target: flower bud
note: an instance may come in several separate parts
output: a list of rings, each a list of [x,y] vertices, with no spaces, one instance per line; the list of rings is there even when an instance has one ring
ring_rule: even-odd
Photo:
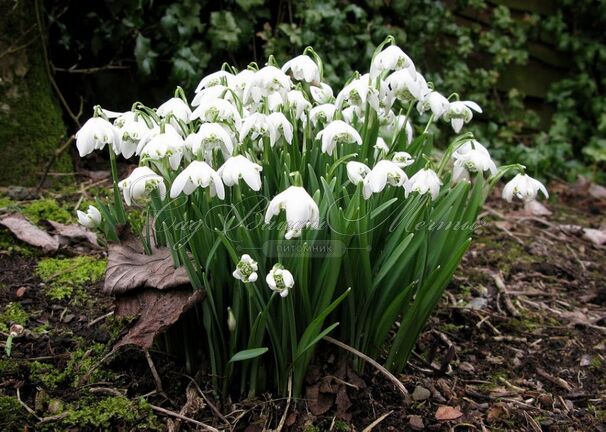
[[[235,316],[230,306],[227,309],[228,316],[227,323],[229,331],[232,333],[236,330],[237,322],[235,318]]]

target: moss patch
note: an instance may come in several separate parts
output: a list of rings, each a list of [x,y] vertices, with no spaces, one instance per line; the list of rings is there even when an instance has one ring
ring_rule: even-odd
[[[0,396],[0,429],[5,430],[15,430],[11,428],[22,421],[28,415],[24,408],[19,403],[15,397],[5,396]]]
[[[72,221],[73,217],[72,213],[71,213],[60,205],[55,199],[42,199],[31,202],[23,208],[22,213],[25,216],[34,223],[38,223],[41,220],[51,220],[62,223],[68,223]]]
[[[72,299],[73,298],[77,300],[86,294],[84,289],[85,285],[98,282],[104,275],[107,263],[106,259],[99,259],[94,257],[84,256],[63,259],[59,258],[48,258],[39,261],[36,269],[36,273],[42,280],[48,284],[46,292],[49,297],[54,300]]]
[[[19,303],[14,303],[10,302],[5,306],[3,311],[0,315],[0,331],[6,333],[9,331],[10,325],[15,323],[25,326],[28,320],[28,316],[27,312],[23,309]]]

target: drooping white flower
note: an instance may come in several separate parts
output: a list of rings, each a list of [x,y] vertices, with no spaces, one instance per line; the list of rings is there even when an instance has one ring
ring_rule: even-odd
[[[240,132],[239,138],[242,143],[249,136],[251,140],[255,141],[260,138],[265,137],[269,137],[270,131],[270,127],[268,123],[266,114],[254,113],[243,119],[243,123]]]
[[[305,97],[301,91],[297,90],[290,90],[287,95],[288,104],[293,108],[295,113],[295,117],[300,120],[304,118],[307,111],[311,108],[311,104]]]
[[[149,128],[143,119],[135,113],[128,111],[114,121],[114,125],[118,127],[118,131],[120,138],[120,151],[123,157],[127,159],[133,156],[141,140],[153,132],[153,130]]]
[[[197,93],[204,89],[217,85],[225,85],[229,87],[233,82],[234,75],[226,71],[221,70],[210,74],[202,78],[195,91]]]
[[[216,98],[206,98],[201,101],[199,106],[194,110],[191,116],[191,120],[199,119],[204,122],[222,122],[233,126],[236,130],[240,128],[241,124],[241,117],[236,107],[226,99]]]
[[[96,228],[101,224],[102,218],[101,214],[95,206],[89,205],[89,206],[86,212],[81,211],[77,209],[77,216],[80,224],[87,228],[92,229]]]
[[[370,73],[371,78],[374,79],[380,75],[383,71],[400,70],[405,70],[412,75],[414,75],[416,71],[413,63],[409,56],[404,53],[400,48],[394,45],[390,45],[372,59]]]
[[[266,119],[269,127],[270,139],[270,146],[273,147],[280,137],[284,137],[284,138],[288,144],[292,144],[293,134],[293,127],[284,114],[280,112],[274,112],[267,116]]]
[[[469,122],[473,118],[473,114],[472,110],[482,114],[482,110],[478,104],[472,101],[456,101],[454,102],[450,102],[448,109],[443,115],[443,119],[450,122],[455,133],[458,133],[462,128],[464,124]]]
[[[363,163],[355,161],[349,161],[346,166],[347,175],[349,180],[352,184],[357,185],[363,182],[366,177],[371,171],[369,167]]]
[[[433,115],[436,120],[440,118],[442,115],[448,111],[450,104],[447,98],[435,91],[431,91],[420,99],[417,104],[417,109],[420,114],[424,113],[428,110],[431,110]]]
[[[314,85],[310,86],[310,92],[313,99],[316,103],[321,104],[325,104],[331,102],[333,99],[333,90],[328,84],[324,83],[320,83],[319,86]]]
[[[341,120],[333,120],[321,131],[317,134],[316,139],[322,141],[322,152],[332,155],[335,148],[338,144],[357,143],[355,144],[362,145],[362,138],[356,129]]]
[[[255,71],[249,69],[245,69],[236,74],[229,87],[236,93],[238,97],[242,100],[246,86],[248,82],[254,75]]]
[[[314,127],[320,122],[324,123],[328,123],[332,121],[336,110],[336,106],[332,104],[326,104],[318,105],[312,108],[309,113],[309,117],[311,122]]]
[[[385,155],[390,151],[389,147],[385,141],[382,137],[377,137],[377,140],[374,146],[374,152],[375,160],[380,158],[381,155]]]
[[[286,62],[281,68],[282,72],[287,73],[290,71],[294,79],[311,83],[320,83],[320,74],[319,67],[313,59],[306,55],[300,55]]]
[[[426,80],[425,79],[419,72],[416,72],[416,78],[419,94],[419,100],[423,99],[426,95],[430,93],[431,90],[430,90]]]
[[[175,178],[170,191],[170,197],[175,198],[183,192],[188,196],[198,188],[208,188],[211,196],[216,196],[222,200],[225,196],[224,185],[218,173],[209,166],[206,162],[200,161],[193,161]]]
[[[364,179],[363,195],[365,199],[369,199],[372,194],[381,192],[386,186],[388,184],[392,186],[400,187],[404,185],[408,178],[402,169],[394,162],[386,160],[380,160],[373,168]]]
[[[289,77],[279,69],[273,66],[267,66],[255,72],[255,73],[248,81],[243,94],[243,101],[246,103],[252,100],[254,103],[259,103],[263,97],[269,96],[273,93],[278,92],[285,98],[286,94],[292,87],[292,83]]]
[[[442,182],[434,171],[430,169],[421,169],[410,178],[404,185],[407,197],[411,192],[415,192],[422,194],[430,193],[434,201],[437,198]]]
[[[369,74],[365,74],[353,80],[342,89],[337,96],[335,104],[338,108],[342,108],[346,105],[353,106],[357,106],[362,109],[365,109],[367,101],[376,111],[379,107],[379,96],[377,91],[371,86]]]
[[[192,113],[190,108],[187,103],[182,100],[183,99],[177,97],[173,97],[165,102],[157,108],[157,113],[162,119],[170,115],[171,115],[182,121],[186,123],[189,122]]]
[[[466,142],[455,150],[452,156],[454,160],[452,178],[453,182],[457,182],[461,180],[469,178],[468,172],[479,172],[490,171],[491,175],[496,174],[497,168],[488,151],[482,144],[475,140],[471,140]]]
[[[319,229],[319,207],[303,187],[295,186],[290,186],[289,188],[275,196],[271,201],[267,209],[265,216],[265,223],[268,224],[274,216],[276,216],[283,210],[285,210],[288,230],[285,236],[286,239],[296,238],[300,236],[302,229],[306,228]]]
[[[222,152],[223,156],[226,158],[232,155],[234,148],[234,143],[231,136],[221,124],[217,123],[203,123],[197,132],[188,136],[185,141],[186,147],[189,148],[194,155],[201,155],[207,160],[211,159],[213,150],[218,149]]]
[[[136,203],[144,201],[152,191],[157,189],[162,200],[164,200],[166,193],[166,186],[164,182],[164,179],[149,168],[149,167],[136,167],[131,174],[125,179],[118,183],[119,188],[122,190],[125,202],[130,206],[133,202]]]
[[[364,119],[364,113],[362,109],[358,106],[353,105],[341,110],[341,114],[345,122],[350,125],[354,125],[355,121]]]
[[[408,70],[404,69],[395,72],[388,76],[385,80],[386,87],[382,88],[381,99],[386,100],[386,106],[392,106],[394,98],[406,103],[420,99],[422,90],[420,80],[416,80],[416,75],[411,75]]]
[[[278,110],[285,104],[285,100],[282,95],[278,92],[274,92],[268,96],[266,102],[267,102],[267,106],[271,112],[277,111]]]
[[[293,288],[295,283],[294,279],[291,273],[278,263],[279,264],[275,264],[266,277],[266,281],[269,287],[273,291],[278,292],[281,297],[284,298],[288,296],[289,290]]]
[[[270,146],[274,146],[282,135],[289,144],[292,142],[293,134],[293,127],[283,114],[278,111],[269,115],[258,113],[254,113],[244,119],[243,125],[240,131],[240,141],[244,141],[245,137],[249,137],[254,141],[262,137],[270,137]]]
[[[255,282],[258,278],[258,274],[256,273],[258,270],[258,263],[251,258],[249,254],[244,254],[236,266],[236,268],[232,274],[234,278],[243,282],[244,283],[251,283]]]
[[[389,142],[393,142],[401,132],[405,133],[407,145],[411,144],[413,137],[413,129],[410,121],[408,121],[405,115],[396,115],[390,110],[379,116],[379,122],[380,126],[379,133],[383,137]]]
[[[220,84],[214,86],[206,88],[195,94],[191,104],[194,108],[204,103],[205,100],[220,99],[224,99],[231,103],[234,103],[233,95],[228,87]]]
[[[170,167],[175,170],[179,167],[183,154],[185,143],[182,137],[172,128],[165,128],[165,132],[161,132],[153,136],[141,151],[141,156],[143,160],[161,161],[165,159],[168,159]]]
[[[550,197],[544,185],[539,181],[525,174],[518,174],[504,186],[502,196],[506,201],[511,202],[514,196],[526,202],[529,202],[535,200],[539,191],[542,192],[546,199]]]
[[[237,155],[226,160],[224,164],[217,171],[226,186],[232,186],[237,185],[240,179],[243,179],[246,184],[254,191],[259,191],[261,188],[261,181],[260,172],[262,171],[262,167],[241,155]]]
[[[100,117],[93,117],[88,120],[76,134],[76,144],[81,158],[91,153],[95,150],[102,150],[107,144],[111,145],[115,153],[119,155],[119,147],[120,139],[117,129],[108,121]]]
[[[409,153],[405,152],[397,152],[392,156],[392,161],[398,166],[401,168],[404,168],[413,164],[415,161]]]

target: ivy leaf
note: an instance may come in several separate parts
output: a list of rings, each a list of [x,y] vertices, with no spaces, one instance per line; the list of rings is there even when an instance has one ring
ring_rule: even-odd
[[[134,53],[139,68],[144,74],[149,75],[153,70],[155,66],[155,59],[159,56],[156,52],[152,50],[151,45],[151,40],[139,33],[137,37],[136,42]]]

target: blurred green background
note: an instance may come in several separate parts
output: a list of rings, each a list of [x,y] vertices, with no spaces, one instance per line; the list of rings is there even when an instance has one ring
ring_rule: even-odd
[[[0,73],[5,69],[4,63],[24,49],[28,54],[28,70],[24,79],[36,74],[36,63],[48,64],[48,72],[42,68],[36,79],[40,83],[45,74],[52,78],[44,89],[61,109],[67,133],[53,131],[56,150],[77,127],[73,117],[80,113],[83,122],[97,103],[109,109],[127,110],[136,99],[153,106],[170,97],[176,85],[182,85],[190,94],[202,75],[217,70],[224,61],[244,68],[251,60],[263,64],[271,53],[281,62],[301,52],[311,44],[325,61],[325,76],[332,85],[342,84],[354,70],[367,71],[373,49],[388,35],[393,35],[424,75],[445,95],[456,90],[462,98],[477,101],[485,111],[468,126],[500,162],[519,161],[529,167],[529,174],[546,179],[556,177],[572,180],[580,173],[604,181],[603,169],[606,162],[606,1],[574,0],[440,0],[324,0],[290,1],[236,0],[232,1],[156,0],[89,1],[63,0],[0,0],[12,14],[0,27]],[[0,126],[15,125],[23,130],[23,121],[11,121],[17,101],[6,97],[0,113]],[[7,130],[0,132],[2,147],[16,141]],[[14,177],[0,172],[0,183],[15,182]],[[6,95],[8,82],[3,77],[0,88]],[[52,158],[53,151],[44,153],[42,160]],[[56,115],[46,122],[57,123]],[[64,101],[56,102],[59,92]],[[18,74],[13,71],[13,86]]]

